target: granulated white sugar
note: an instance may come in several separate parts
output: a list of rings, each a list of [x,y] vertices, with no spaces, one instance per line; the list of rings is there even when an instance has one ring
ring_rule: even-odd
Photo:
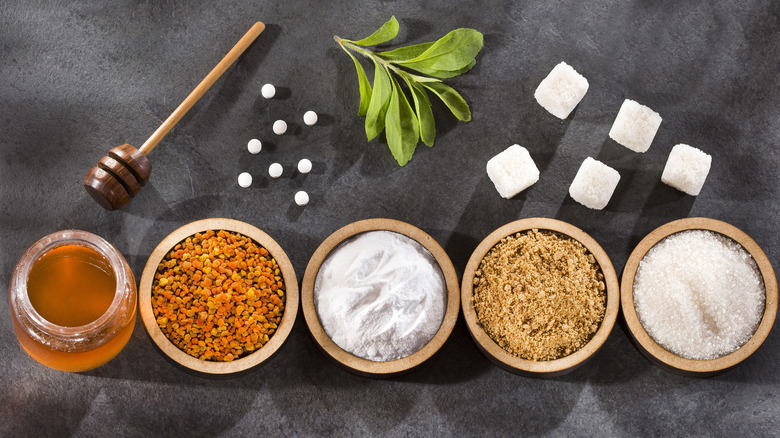
[[[436,260],[424,246],[405,235],[389,231],[369,231],[348,239],[333,250],[322,263],[315,281],[314,294],[315,308],[324,331],[340,348],[356,356],[373,361],[389,361],[406,357],[418,351],[432,339],[441,326],[447,305],[446,281]]]
[[[761,320],[765,304],[765,289],[758,267],[748,252],[739,244],[720,234],[704,230],[688,230],[669,236],[651,248],[641,261],[634,280],[634,305],[640,322],[650,337],[666,350],[688,359],[707,360],[724,356],[737,350],[751,338]]]

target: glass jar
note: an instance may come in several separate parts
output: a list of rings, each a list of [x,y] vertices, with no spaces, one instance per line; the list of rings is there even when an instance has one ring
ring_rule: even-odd
[[[88,232],[76,230],[62,230],[44,237],[27,249],[16,265],[12,274],[9,290],[9,304],[14,331],[22,347],[37,361],[54,369],[71,372],[78,372],[90,370],[106,363],[118,354],[130,339],[135,323],[137,302],[136,283],[129,266],[120,252],[103,238]],[[107,309],[93,320],[76,326],[56,324],[41,316],[41,307],[33,305],[29,292],[30,273],[38,263],[54,250],[62,251],[71,249],[93,254],[105,262],[106,268],[112,271],[115,282],[112,300],[108,295]],[[81,304],[91,304],[83,300],[72,300],[66,305],[54,305],[55,311],[62,315],[75,310]],[[78,283],[78,266],[64,274],[54,270],[46,272],[56,275],[75,275]],[[69,290],[51,290],[46,293],[67,294]],[[91,269],[94,263],[85,259],[81,264]],[[56,286],[59,278],[49,278]],[[63,280],[59,285],[67,283]]]

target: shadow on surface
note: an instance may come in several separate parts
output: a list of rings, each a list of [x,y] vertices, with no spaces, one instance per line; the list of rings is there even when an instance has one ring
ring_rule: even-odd
[[[464,209],[453,231],[450,239],[443,245],[458,273],[461,276],[471,254],[482,239],[499,227],[505,225],[505,218],[510,217],[519,218],[522,207],[526,200],[527,194],[525,190],[511,199],[506,200],[500,197],[489,177],[485,173],[480,179],[468,203]],[[481,236],[478,240],[468,236]]]

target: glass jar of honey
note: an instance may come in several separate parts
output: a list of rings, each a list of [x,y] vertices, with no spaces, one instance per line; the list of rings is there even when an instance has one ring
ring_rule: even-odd
[[[55,369],[72,372],[86,371],[104,364],[116,356],[128,342],[135,324],[137,301],[135,280],[127,262],[118,250],[101,237],[88,232],[76,230],[63,230],[46,236],[27,249],[14,268],[9,289],[10,312],[15,333],[22,347],[38,362]]]

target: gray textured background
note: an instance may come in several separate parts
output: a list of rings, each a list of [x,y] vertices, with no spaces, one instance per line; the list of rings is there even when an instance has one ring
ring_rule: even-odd
[[[776,267],[780,256],[778,180],[780,133],[780,7],[776,1],[496,1],[490,2],[352,1],[50,1],[4,0],[0,6],[0,248],[0,284],[7,285],[15,261],[37,238],[67,227],[101,234],[125,255],[137,277],[154,247],[170,232],[189,221],[210,217],[228,217],[249,222],[270,234],[284,247],[301,279],[310,255],[329,234],[352,221],[374,217],[398,218],[424,229],[446,249],[460,275],[476,244],[494,229],[517,218],[537,216],[560,218],[585,230],[603,245],[620,274],[632,248],[651,230],[671,220],[689,216],[713,217],[740,227],[760,244]],[[760,350],[736,369],[710,380],[679,377],[650,364],[634,347],[619,324],[591,363],[554,381],[531,379],[501,371],[481,355],[471,340],[461,318],[443,349],[420,369],[394,380],[371,380],[350,375],[333,365],[314,347],[301,315],[285,348],[269,364],[245,376],[221,381],[194,377],[172,366],[156,351],[139,321],[128,345],[114,361],[90,373],[70,374],[49,370],[26,356],[13,335],[5,299],[0,302],[0,436],[292,435],[470,435],[493,436],[775,435],[780,427],[780,338],[776,327]],[[399,168],[381,141],[366,143],[358,110],[357,83],[352,63],[331,37],[362,38],[393,15],[402,27],[395,45],[431,41],[460,26],[483,31],[486,43],[474,70],[448,82],[463,93],[474,114],[471,123],[456,123],[439,104],[435,109],[438,133],[433,149],[421,145],[409,165]],[[154,166],[150,182],[123,212],[102,211],[81,187],[85,172],[111,147],[125,143],[140,145],[257,19],[269,28],[150,156]],[[568,120],[557,120],[535,103],[532,92],[549,70],[563,59],[589,79],[591,89]],[[486,160],[515,142],[528,148],[541,171],[541,181],[512,200],[501,199],[484,173]],[[612,142],[607,133],[624,98],[638,100],[665,118],[649,152],[638,155]],[[665,159],[675,143],[689,143],[713,155],[713,166],[700,196],[693,198],[659,183]],[[568,186],[582,160],[590,155],[620,170],[622,179],[608,207],[602,211],[590,211],[567,197]],[[292,123],[290,135],[273,136],[270,124],[279,117]],[[305,156],[315,162],[311,175],[293,175],[294,164]],[[293,205],[293,194],[301,188],[311,193],[311,203],[303,209]],[[238,188],[235,177],[242,171],[252,172],[256,181],[250,189]],[[311,108],[322,116],[319,126],[305,127],[300,116]],[[284,164],[286,175],[276,181],[265,172],[272,161]],[[276,84],[280,97],[269,101],[260,96],[261,84]],[[246,153],[246,142],[255,136],[265,142],[260,155]]]

